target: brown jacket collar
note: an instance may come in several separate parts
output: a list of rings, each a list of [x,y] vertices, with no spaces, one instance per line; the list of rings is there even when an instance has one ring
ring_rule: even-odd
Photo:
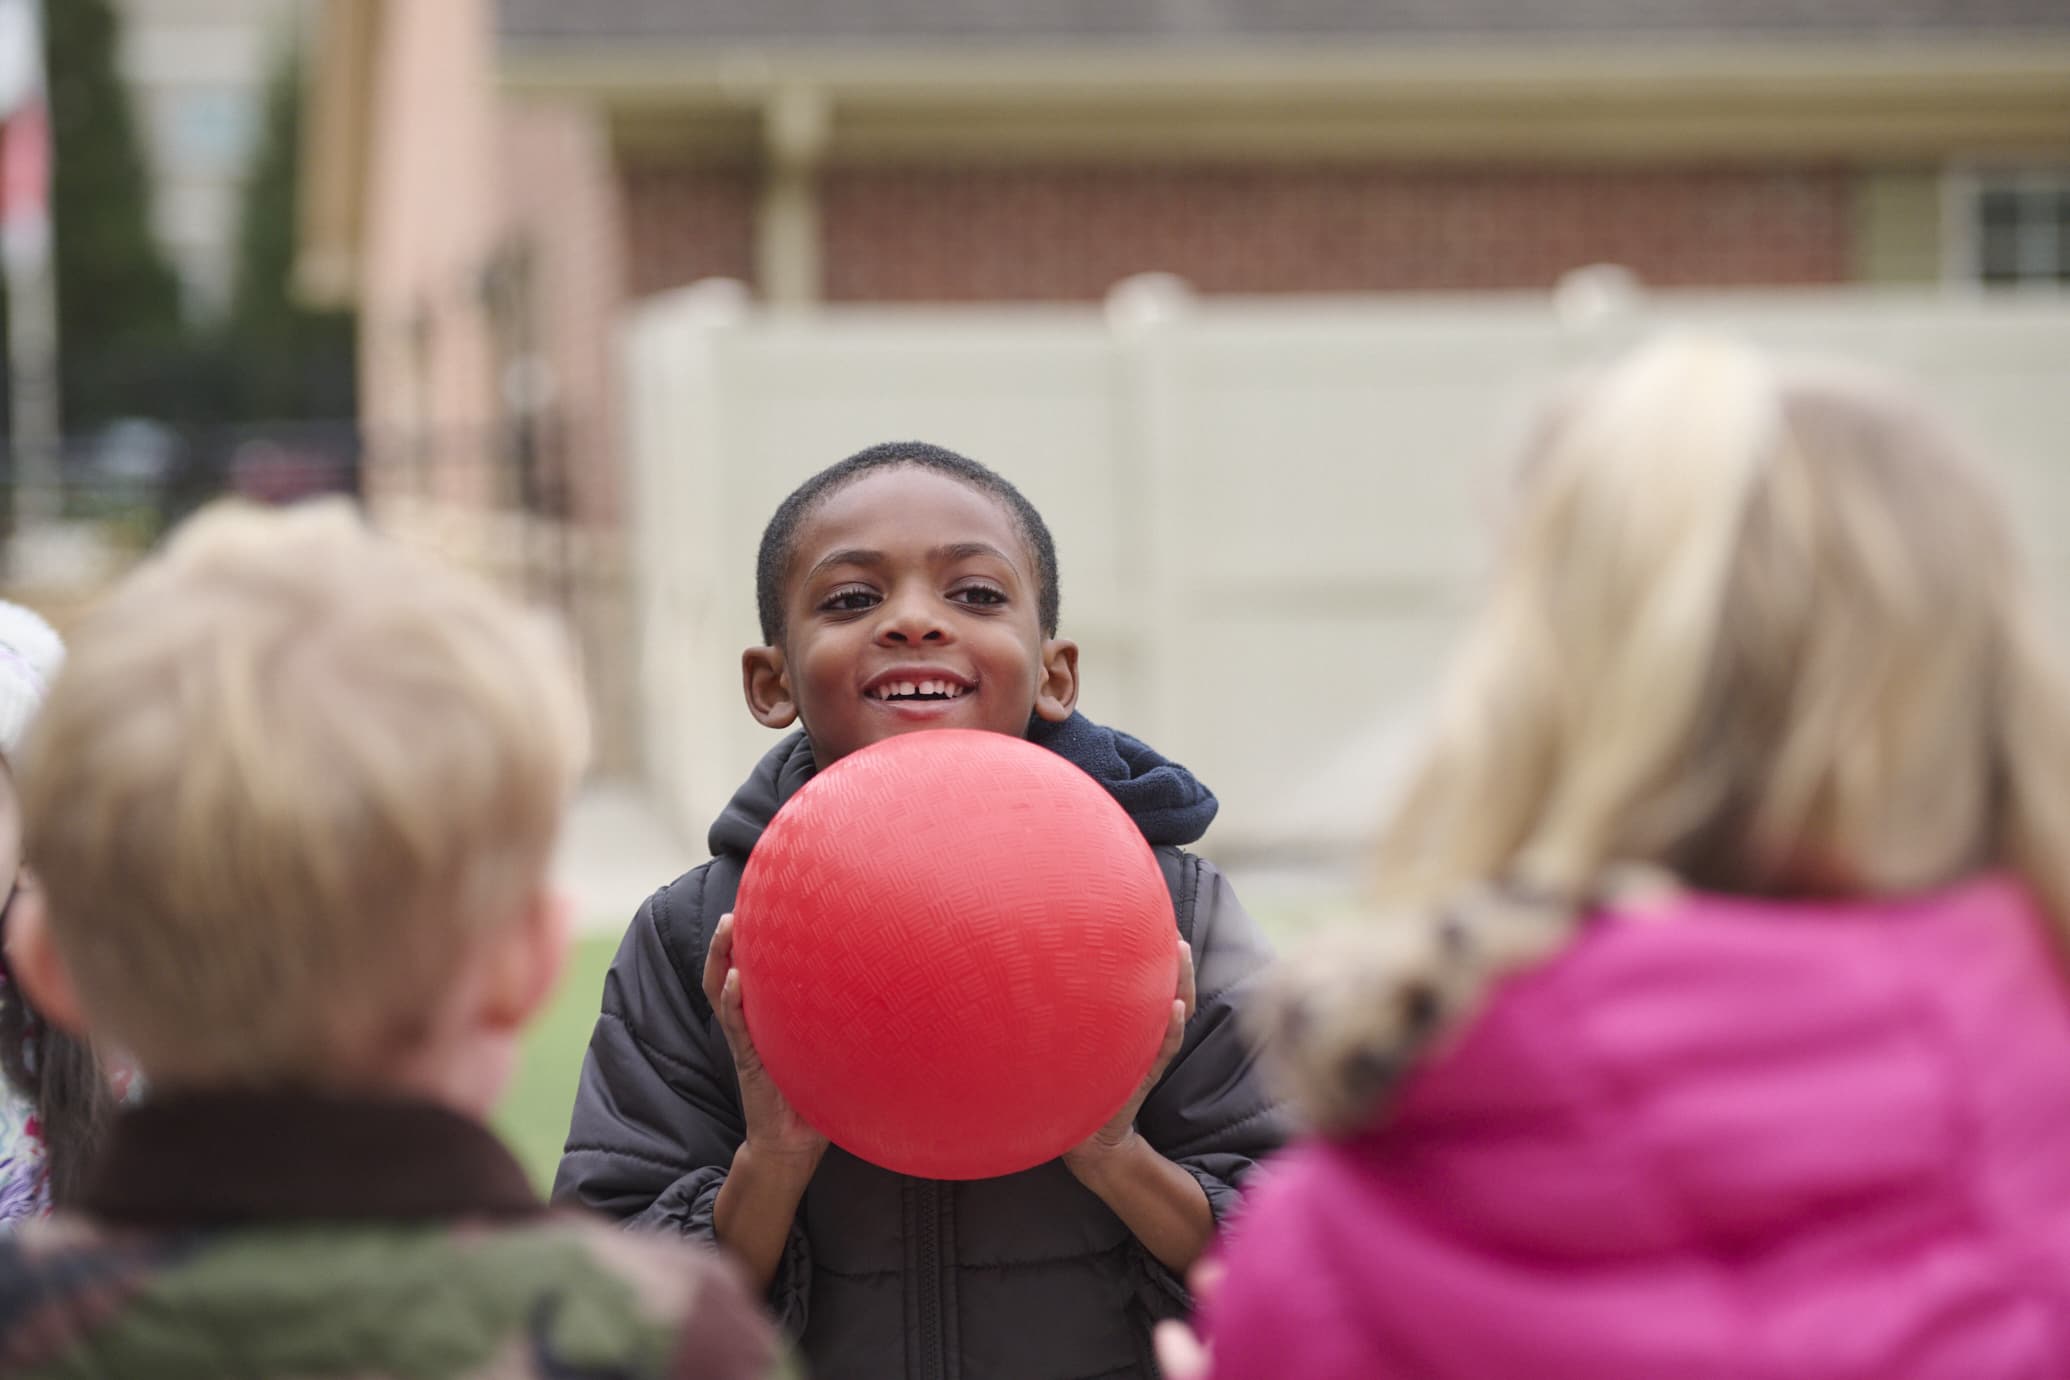
[[[183,1093],[126,1110],[118,1117],[77,1206],[106,1223],[166,1228],[277,1220],[388,1220],[528,1217],[547,1211],[519,1165],[489,1129],[461,1114],[427,1103],[311,1093]]]

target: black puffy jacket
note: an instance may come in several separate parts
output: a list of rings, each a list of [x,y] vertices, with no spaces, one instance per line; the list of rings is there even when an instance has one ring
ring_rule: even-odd
[[[1063,1380],[1156,1375],[1147,1340],[1152,1322],[1185,1311],[1185,1289],[1059,1161],[1001,1179],[950,1183],[901,1177],[834,1149],[829,1149],[803,1200],[769,1300],[821,1379]],[[800,733],[772,748],[711,829],[713,859],[653,894],[636,915],[608,975],[553,1196],[582,1203],[631,1224],[712,1239],[714,1202],[745,1129],[731,1057],[699,984],[708,938],[719,917],[731,909],[747,856],[776,810],[813,774],[812,751]],[[1177,846],[1198,839],[1215,813],[1215,799],[1187,772],[1133,739],[1075,717],[1063,726],[1037,725],[1030,738],[1065,755],[1108,787],[1152,843],[1171,890],[1179,930],[1194,946],[1201,996],[1182,1048],[1138,1115],[1140,1133],[1200,1182],[1218,1222],[1228,1214],[1256,1160],[1280,1145],[1284,1128],[1237,1023],[1237,1010],[1270,952],[1220,872]]]

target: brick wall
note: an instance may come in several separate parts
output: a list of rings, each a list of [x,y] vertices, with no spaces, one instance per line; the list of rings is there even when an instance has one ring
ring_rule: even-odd
[[[826,295],[835,300],[1089,298],[1131,272],[1175,271],[1206,292],[1268,292],[1529,288],[1548,286],[1569,268],[1596,261],[1621,262],[1654,284],[1734,285],[1833,282],[1849,276],[1850,181],[1835,170],[1752,171],[1290,168],[1202,169],[836,170],[825,179]]]
[[[1150,269],[1178,272],[1206,292],[1297,292],[1543,288],[1569,268],[1596,261],[1621,262],[1658,285],[1779,285],[1847,281],[1854,261],[1853,176],[1839,168],[1683,169],[1381,168],[1300,166],[1245,168],[832,168],[823,176],[824,291],[834,301],[1096,299],[1121,277]],[[627,176],[635,291],[654,291],[716,272],[752,280],[753,174],[744,171],[640,171]]]
[[[627,287],[634,296],[652,294],[709,277],[727,277],[753,282],[753,226],[759,179],[751,168],[689,168],[637,165],[624,170],[621,184],[627,252]]]

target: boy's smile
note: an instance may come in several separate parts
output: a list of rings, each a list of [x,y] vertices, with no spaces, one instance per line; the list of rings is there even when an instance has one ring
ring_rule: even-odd
[[[915,465],[874,472],[832,493],[802,522],[784,591],[785,625],[782,647],[750,647],[743,660],[749,707],[763,724],[777,728],[802,719],[820,766],[898,732],[957,726],[1025,736],[1031,714],[1057,722],[1068,717],[1076,698],[1076,647],[1042,635],[1037,578],[1026,544],[1001,502],[956,478]]]
[[[889,711],[918,718],[929,718],[949,712],[964,697],[975,693],[977,687],[957,671],[937,665],[892,666],[870,679],[862,692],[871,703],[884,705]]]

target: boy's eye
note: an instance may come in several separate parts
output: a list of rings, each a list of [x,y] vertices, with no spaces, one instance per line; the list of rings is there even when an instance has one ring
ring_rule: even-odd
[[[975,585],[963,587],[951,592],[949,597],[954,601],[983,606],[1001,605],[1008,602],[1007,595],[999,589],[986,585]]]
[[[833,591],[823,599],[819,607],[823,612],[847,613],[860,612],[872,607],[880,601],[876,592],[865,587],[853,586]]]

